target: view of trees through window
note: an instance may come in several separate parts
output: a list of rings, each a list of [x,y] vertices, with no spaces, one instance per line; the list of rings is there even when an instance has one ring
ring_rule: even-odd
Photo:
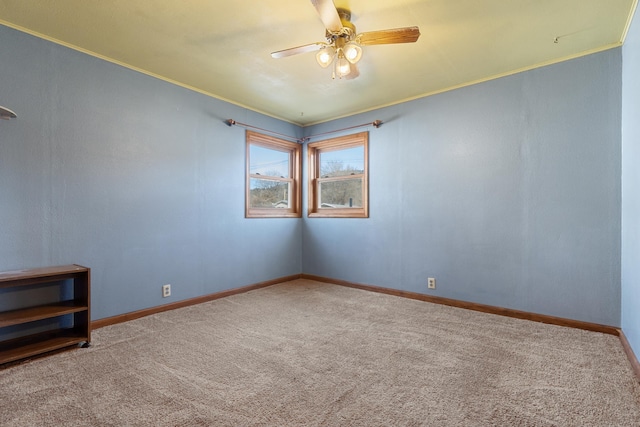
[[[358,146],[350,148],[338,150],[320,152],[320,174],[318,194],[319,196],[319,203],[321,208],[362,208],[363,198],[364,150],[364,146]]]
[[[285,216],[300,217],[300,178],[301,148],[298,144],[251,132],[247,132],[247,147],[246,212],[246,217],[278,217]]]
[[[290,175],[290,153],[257,145],[250,145],[250,203],[251,207],[260,208],[286,208],[290,207],[290,183],[288,179]]]
[[[339,217],[368,218],[368,132],[363,132],[321,141],[309,143],[307,147],[308,155],[309,193],[308,216],[313,217]]]
[[[308,183],[308,217],[337,217],[368,218],[368,131],[307,144],[309,178]],[[246,218],[283,217],[300,217],[302,208],[301,191],[302,148],[300,144],[247,130],[246,147],[245,214]]]
[[[250,203],[252,207],[263,208],[288,208],[290,204],[289,197],[289,183],[283,183],[279,181],[275,181],[264,179],[253,179],[252,177],[250,185]]]

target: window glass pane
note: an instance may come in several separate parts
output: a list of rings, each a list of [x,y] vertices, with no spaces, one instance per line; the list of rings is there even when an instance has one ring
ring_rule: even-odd
[[[363,203],[362,198],[363,193],[362,189],[363,185],[362,179],[344,179],[333,181],[321,181],[318,188],[319,198],[319,208],[361,208]]]
[[[369,197],[368,131],[321,141],[307,143],[308,169],[308,203],[307,208],[309,217],[339,218],[369,218]]]
[[[250,147],[250,173],[267,176],[289,178],[289,162],[290,156],[289,152],[285,152],[267,148],[253,144]]]
[[[262,179],[256,179],[252,178],[250,181],[250,207],[255,208],[290,208],[290,200],[289,196],[290,192],[290,183],[286,182]]]
[[[323,149],[320,153],[320,176],[324,177],[347,176],[345,175],[362,174],[364,171],[364,145],[354,147],[340,150],[324,151]]]

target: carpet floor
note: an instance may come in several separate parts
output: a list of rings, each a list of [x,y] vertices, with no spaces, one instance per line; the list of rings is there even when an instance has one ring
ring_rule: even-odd
[[[498,316],[300,279],[194,306],[166,312],[93,331],[92,347],[57,354],[0,370],[0,426],[452,426],[640,426],[640,389],[618,339],[614,336]]]

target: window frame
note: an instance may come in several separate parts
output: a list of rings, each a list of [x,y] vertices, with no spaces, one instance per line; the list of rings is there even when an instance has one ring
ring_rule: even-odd
[[[245,218],[300,218],[302,210],[301,203],[302,196],[301,191],[302,148],[300,144],[270,136],[247,130],[246,133],[246,150],[245,161],[246,165],[245,176]],[[290,196],[290,208],[253,208],[250,206],[251,178],[275,181],[280,181],[290,183],[289,198]],[[283,152],[289,152],[289,178],[274,177],[265,175],[251,174],[251,165],[250,150],[252,145]]]
[[[308,209],[307,216],[311,218],[317,217],[330,218],[369,218],[369,162],[368,158],[369,136],[369,132],[360,132],[362,133],[353,134],[307,144],[308,186]],[[340,177],[323,178],[319,176],[320,172],[320,158],[322,152],[334,151],[361,146],[364,148],[364,172],[356,177],[362,177],[362,207],[358,208],[323,208],[318,206],[319,186],[322,182],[331,182],[354,179],[354,175],[347,175]]]

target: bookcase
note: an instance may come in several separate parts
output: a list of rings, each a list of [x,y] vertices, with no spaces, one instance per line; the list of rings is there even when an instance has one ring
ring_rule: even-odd
[[[71,346],[82,344],[85,348],[90,345],[91,324],[90,317],[90,269],[81,265],[68,265],[0,272],[0,300],[9,293],[24,291],[37,294],[38,292],[56,295],[56,300],[52,302],[38,303],[24,307],[5,309],[4,304],[0,312],[0,332],[11,330],[8,339],[2,339],[0,334],[0,365]],[[29,332],[29,327],[39,322],[49,322],[44,331]],[[28,332],[20,334],[21,328]]]

